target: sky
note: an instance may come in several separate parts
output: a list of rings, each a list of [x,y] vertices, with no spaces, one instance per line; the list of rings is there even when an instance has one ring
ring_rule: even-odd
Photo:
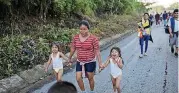
[[[137,1],[148,2],[155,2],[157,3],[151,6],[154,6],[161,5],[165,7],[166,8],[170,6],[172,4],[176,2],[179,2],[179,0],[139,0]]]

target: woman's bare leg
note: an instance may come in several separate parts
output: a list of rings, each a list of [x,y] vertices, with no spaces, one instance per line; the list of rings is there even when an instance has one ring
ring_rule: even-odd
[[[82,77],[82,73],[83,72],[80,71],[76,72],[76,79],[81,90],[84,91],[85,91],[84,85]]]
[[[94,72],[87,72],[88,76],[88,78],[90,86],[91,91],[95,90],[94,89]]]

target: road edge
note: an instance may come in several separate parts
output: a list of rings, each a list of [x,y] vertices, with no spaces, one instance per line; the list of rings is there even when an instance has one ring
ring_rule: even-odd
[[[47,73],[44,72],[44,65],[38,65],[36,66],[32,69],[26,70],[19,73],[11,77],[0,80],[0,85],[3,85],[1,86],[0,87],[0,93],[29,93],[33,91],[34,90],[29,90],[32,89],[38,88],[40,87],[48,81],[48,82],[53,81],[53,77],[52,72],[53,74],[52,68],[48,70],[50,71]],[[127,36],[128,36],[137,31],[134,30],[126,30],[124,33],[113,36],[100,40],[100,51],[102,51],[106,49],[117,42],[118,42]],[[75,67],[75,64],[73,64],[72,68],[64,66],[64,74],[69,72],[70,71]],[[73,56],[73,60],[75,61],[76,60],[76,56]],[[65,54],[68,56],[69,54],[70,53]],[[65,61],[64,64],[65,65],[66,65]],[[12,78],[14,78],[13,80],[12,82]]]

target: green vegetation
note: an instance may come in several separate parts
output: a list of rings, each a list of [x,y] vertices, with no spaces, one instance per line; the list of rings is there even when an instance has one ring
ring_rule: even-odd
[[[160,14],[161,13],[163,13],[165,9],[163,6],[156,6],[152,8],[152,11],[155,11]]]
[[[176,3],[171,4],[169,8],[168,9],[168,10],[172,10],[177,9],[179,8],[179,2],[174,2]]]
[[[50,53],[50,49],[49,47],[51,42],[56,41],[60,43],[62,47],[63,52],[66,53],[69,51],[69,44],[73,35],[78,33],[78,22],[83,19],[87,19],[93,27],[89,30],[100,38],[100,39],[114,35],[118,33],[123,33],[127,29],[131,29],[136,27],[136,21],[139,20],[138,15],[149,10],[146,8],[147,4],[142,3],[135,0],[0,0],[0,12],[1,10],[0,17],[0,41],[1,39],[0,48],[0,79],[10,76],[26,69],[29,69],[33,67],[38,64],[42,64],[47,61],[48,56]]]
[[[98,14],[102,13],[103,14],[107,13],[116,14],[124,14],[133,12],[143,12],[148,10],[145,8],[146,4],[139,2],[138,2],[135,0],[0,0],[0,9],[3,10],[1,16],[1,17],[5,17],[5,16],[13,18],[13,16],[18,15],[30,15],[37,16],[45,20],[48,17],[54,18],[55,17],[62,19],[64,17],[70,18],[73,15],[82,13],[80,14],[82,14],[90,16],[94,16],[94,14]]]

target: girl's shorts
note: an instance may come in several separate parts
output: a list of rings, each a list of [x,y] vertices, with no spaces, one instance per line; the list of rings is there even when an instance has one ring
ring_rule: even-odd
[[[63,69],[61,68],[53,68],[56,73],[63,73]]]

